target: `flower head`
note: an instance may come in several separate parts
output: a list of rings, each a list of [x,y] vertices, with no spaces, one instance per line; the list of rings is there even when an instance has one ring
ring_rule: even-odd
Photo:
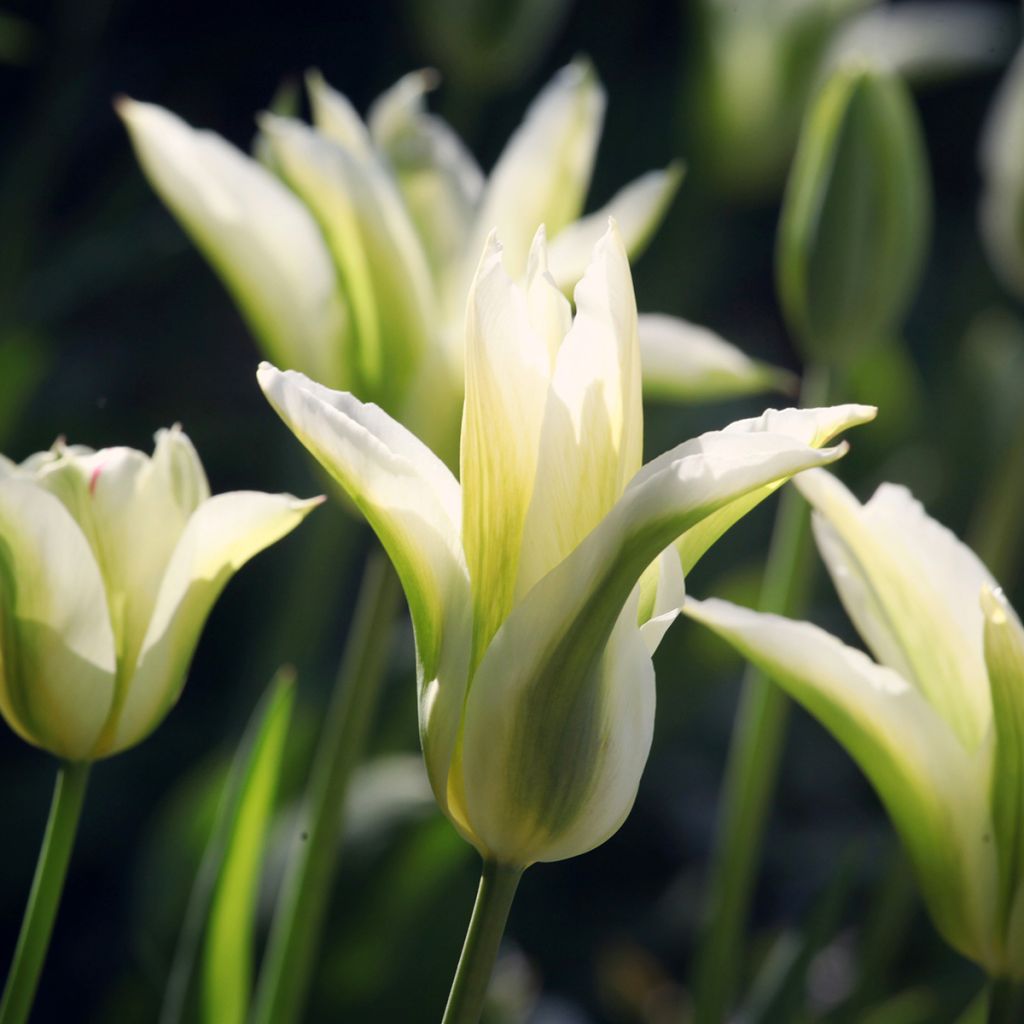
[[[417,645],[421,736],[430,781],[442,809],[484,856],[517,866],[578,855],[613,835],[630,809],[649,749],[654,715],[653,651],[683,599],[682,562],[672,543],[690,536],[686,551],[692,559],[755,502],[794,472],[839,458],[845,448],[815,449],[844,426],[870,419],[875,410],[858,407],[771,414],[696,438],[641,467],[642,421],[637,316],[625,246],[613,223],[596,245],[591,263],[575,291],[576,317],[551,274],[543,230],[534,238],[522,283],[511,280],[493,236],[487,243],[470,292],[466,315],[465,391],[459,481],[422,442],[376,407],[265,364],[259,370],[260,385],[286,423],[341,484],[373,526],[397,568],[410,606]]]
[[[293,529],[320,500],[300,501],[288,495],[236,492],[211,497],[203,468],[189,439],[178,426],[158,432],[153,456],[125,447],[96,450],[60,443],[17,464],[0,456],[0,713],[21,737],[67,760],[94,760],[124,750],[147,736],[176,702],[205,619],[227,581],[249,558]]]
[[[884,484],[864,506],[827,472],[811,472],[797,477],[797,485],[813,506],[815,539],[846,609],[876,661],[812,625],[749,611],[718,600],[688,601],[685,612],[718,632],[780,683],[843,743],[876,788],[911,857],[934,922],[947,941],[995,975],[1024,976],[1024,629],[992,577],[972,551],[926,513],[905,488]]]

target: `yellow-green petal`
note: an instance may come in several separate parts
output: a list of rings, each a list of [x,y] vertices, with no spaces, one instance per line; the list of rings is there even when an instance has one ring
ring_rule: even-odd
[[[0,478],[0,711],[14,731],[28,741],[70,761],[84,760],[88,757],[110,711],[115,689],[116,654],[103,583],[92,551],[81,530],[58,499],[33,483],[12,477]]]

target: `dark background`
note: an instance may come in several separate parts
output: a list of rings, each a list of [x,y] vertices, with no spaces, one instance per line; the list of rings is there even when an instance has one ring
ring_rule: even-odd
[[[0,71],[0,376],[0,450],[18,460],[65,434],[71,442],[149,448],[154,430],[180,420],[197,446],[216,492],[243,487],[314,494],[325,486],[255,387],[256,348],[219,283],[148,188],[110,103],[118,93],[156,102],[244,147],[281,80],[315,66],[360,109],[407,70],[432,63],[445,77],[433,106],[451,119],[487,170],[538,89],[573,55],[589,54],[609,93],[608,112],[589,209],[635,175],[682,155],[689,173],[660,233],[635,270],[639,308],[677,313],[715,328],[756,356],[799,369],[774,298],[772,253],[782,185],[778,175],[740,189],[730,178],[745,156],[717,151],[701,119],[703,39],[697,5],[660,2],[550,4],[537,43],[503,60],[479,58],[508,31],[508,4],[431,3],[25,2],[4,5],[31,25],[31,38]],[[180,704],[149,741],[97,768],[33,1021],[154,1021],[181,915],[228,757],[276,664],[288,660],[300,669],[300,705],[290,736],[284,802],[297,796],[346,629],[368,535],[333,504],[242,572],[212,613]],[[498,983],[512,1021],[535,1004],[536,1021],[683,1021],[720,779],[742,668],[709,634],[680,623],[658,653],[659,714],[655,744],[635,809],[620,833],[593,854],[528,872],[515,905]],[[917,92],[934,178],[935,226],[927,268],[900,345],[866,355],[838,397],[879,403],[878,424],[858,430],[841,474],[864,499],[882,478],[907,482],[937,517],[965,536],[1001,467],[1024,387],[1019,309],[986,267],[976,230],[978,131],[999,76],[993,69]],[[403,755],[355,805],[308,1020],[438,1020],[473,896],[477,864],[417,785],[412,639],[405,623],[394,633],[389,684],[373,754]],[[921,1016],[892,1019],[949,1021],[980,984],[980,973],[942,946],[915,901],[904,910],[878,889],[899,861],[890,829],[871,791],[839,746],[801,712],[793,718],[758,887],[745,993],[772,952],[811,933],[828,900],[839,904],[815,949],[802,1003],[817,1020],[855,985],[867,935],[892,940],[884,987],[920,993]],[[0,743],[0,968],[13,947],[45,819],[55,764],[3,729]],[[771,501],[737,528],[687,582],[692,593],[753,601],[774,507]],[[705,407],[659,407],[648,412],[647,453],[782,399],[767,398]],[[827,584],[810,617],[847,637],[852,635]]]

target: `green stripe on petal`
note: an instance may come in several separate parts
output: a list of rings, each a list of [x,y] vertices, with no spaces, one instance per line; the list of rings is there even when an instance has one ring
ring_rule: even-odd
[[[1004,926],[1008,925],[1015,895],[1024,880],[1024,630],[1017,615],[1000,590],[985,586],[981,591],[981,605],[984,616],[984,653],[991,693],[994,736],[994,750],[991,785],[991,807],[999,859],[1000,887],[1000,902],[1004,915]]]
[[[910,682],[811,624],[744,609],[720,600],[688,601],[683,613],[713,629],[777,682],[820,721],[842,743],[873,784],[909,852],[935,924],[953,946],[983,965],[998,955],[991,945],[996,902],[993,843],[988,808],[978,798],[985,772],[984,760],[965,749],[942,717]]]
[[[0,711],[18,735],[60,757],[75,761],[87,758],[105,722],[114,697],[116,661],[114,640],[103,582],[92,551],[81,530],[59,500],[34,484],[9,477],[0,481]]]
[[[675,461],[650,463],[635,478],[614,508],[571,554],[530,590],[496,634],[476,673],[467,698],[462,755],[452,786],[452,802],[462,801],[461,816],[471,822],[481,848],[497,856],[535,859],[530,850],[567,857],[572,851],[559,843],[571,831],[592,799],[592,776],[608,745],[599,665],[612,631],[644,569],[679,533],[745,492],[817,464],[839,458],[845,449],[815,450],[784,436],[730,434],[724,432],[693,440]],[[647,653],[636,627],[638,606],[631,601],[628,616],[645,658]],[[566,758],[566,744],[572,744],[572,758]],[[490,808],[501,807],[500,821]]]

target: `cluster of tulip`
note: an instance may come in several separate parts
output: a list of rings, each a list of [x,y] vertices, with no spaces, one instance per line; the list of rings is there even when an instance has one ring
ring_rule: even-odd
[[[822,721],[850,751],[879,793],[909,852],[937,930],[996,979],[1024,980],[1024,627],[981,562],[899,487],[884,485],[863,507],[825,468],[847,451],[835,436],[874,417],[875,408],[853,404],[772,410],[687,441],[642,464],[642,392],[685,399],[738,395],[790,384],[785,373],[752,360],[710,332],[667,316],[637,314],[629,261],[655,228],[681,177],[676,167],[642,176],[598,212],[581,218],[605,101],[592,69],[579,62],[564,69],[538,99],[486,180],[454,132],[424,107],[430,75],[410,74],[376,102],[366,123],[317,75],[308,81],[315,126],[275,114],[262,117],[254,158],[160,108],[124,99],[118,105],[146,176],[228,286],[268,357],[257,377],[272,408],[368,520],[395,568],[411,613],[416,645],[419,727],[427,773],[439,807],[485,862],[483,881],[445,1021],[476,1021],[517,879],[530,864],[578,856],[610,838],[629,814],[652,743],[655,709],[654,651],[680,611],[725,637]],[[0,712],[18,735],[65,761],[46,850],[0,1014],[4,1024],[27,1016],[54,917],[88,764],[140,743],[176,703],[205,618],[230,576],[253,555],[291,531],[321,501],[249,492],[212,496],[195,450],[179,427],[159,432],[152,458],[125,447],[94,451],[61,443],[18,464],[0,458]],[[685,595],[684,576],[730,526],[792,477],[814,511],[814,535],[842,602],[878,663],[809,624]],[[865,321],[878,333],[904,302],[920,256],[922,208],[897,201],[889,237],[901,272],[871,261],[873,307],[793,258],[782,292],[809,345],[844,349]],[[822,106],[836,118],[833,144],[865,123],[875,140],[909,139],[901,173],[914,175],[920,147],[891,79],[859,68],[831,83]],[[831,195],[809,188],[793,201],[781,243],[806,255],[819,238]],[[798,157],[798,172],[820,183],[833,167],[810,147]]]

